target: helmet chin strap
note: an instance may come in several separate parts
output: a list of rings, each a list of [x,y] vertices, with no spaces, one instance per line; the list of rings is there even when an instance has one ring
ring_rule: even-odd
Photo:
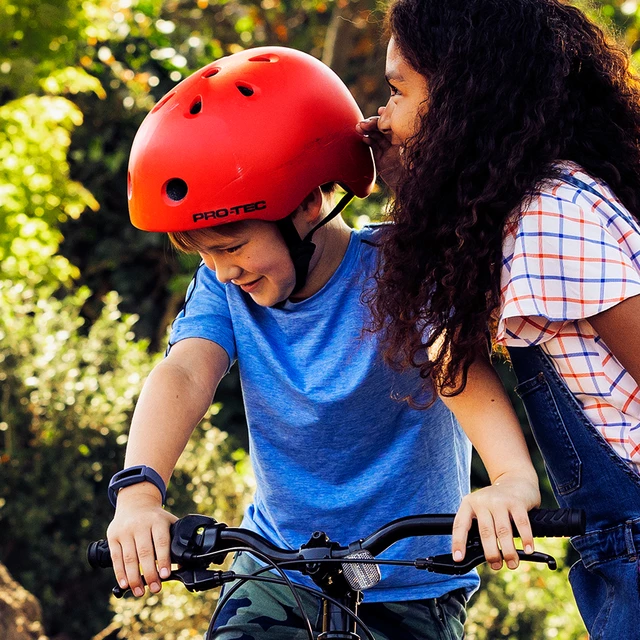
[[[307,280],[310,262],[316,246],[311,240],[314,233],[320,228],[341,213],[355,195],[348,190],[331,212],[302,238],[300,236],[293,222],[293,214],[276,222],[289,251],[295,269],[296,283],[291,295],[293,295],[303,288]]]

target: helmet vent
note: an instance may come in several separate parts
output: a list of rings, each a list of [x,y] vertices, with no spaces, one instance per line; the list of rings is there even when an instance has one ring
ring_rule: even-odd
[[[265,55],[261,55],[250,58],[249,62],[271,62],[271,63],[279,61],[279,56],[272,54],[267,54]]]
[[[161,99],[159,103],[155,105],[151,112],[153,113],[158,111],[160,109],[175,95],[175,91],[168,94]]]
[[[209,78],[214,76],[217,75],[220,70],[220,69],[215,67],[213,68],[207,69],[203,72],[201,77],[205,78]]]
[[[175,178],[168,180],[165,186],[166,195],[175,202],[178,202],[184,199],[187,194],[188,187],[185,181],[179,178]]]
[[[192,103],[189,112],[191,115],[195,115],[199,114],[202,110],[202,100],[201,96],[197,96]]]
[[[236,86],[240,93],[245,96],[248,97],[254,95],[254,89],[251,87],[245,84],[237,84]]]

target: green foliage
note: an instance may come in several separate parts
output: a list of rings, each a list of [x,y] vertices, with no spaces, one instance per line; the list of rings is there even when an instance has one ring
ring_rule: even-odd
[[[70,180],[67,158],[71,130],[82,123],[82,114],[74,104],[61,97],[29,95],[0,106],[0,207],[3,212],[0,222],[0,259],[4,276],[24,279],[32,285],[42,280],[55,281],[67,281],[78,273],[68,261],[57,253],[62,238],[58,226],[68,218],[77,218],[87,206],[97,210],[98,204],[91,194],[80,183]]]
[[[126,433],[134,404],[143,380],[159,357],[148,355],[146,341],[135,341],[132,329],[136,317],[121,315],[116,294],[108,294],[100,317],[88,327],[79,313],[89,291],[83,290],[57,301],[45,286],[33,289],[23,284],[0,280],[0,385],[0,559],[21,583],[41,599],[49,634],[62,630],[80,640],[104,627],[112,616],[108,608],[108,594],[113,579],[110,572],[93,573],[84,562],[87,543],[103,536],[113,512],[106,498],[107,481],[122,465]],[[242,451],[233,452],[225,442],[225,436],[206,421],[200,438],[195,438],[183,456],[171,487],[168,502],[181,515],[199,507],[226,520],[239,517],[247,485],[245,456]]]
[[[7,91],[15,96],[23,96],[36,91],[40,81],[47,77],[60,66],[66,66],[65,61],[73,59],[86,36],[84,29],[89,25],[89,20],[83,8],[83,0],[51,0],[44,2],[37,0],[0,0],[0,57],[2,64],[0,71],[0,90]]]
[[[110,617],[105,602],[101,603],[91,593],[94,584],[108,590],[107,576],[94,576],[83,561],[87,542],[102,536],[112,514],[105,495],[107,479],[121,467],[124,434],[136,395],[153,362],[142,342],[133,342],[131,328],[135,318],[121,318],[115,294],[108,297],[102,316],[88,329],[78,312],[88,292],[83,290],[62,300],[53,299],[45,286],[34,290],[21,283],[2,281],[0,285],[0,305],[4,311],[0,320],[0,376],[2,387],[0,418],[2,453],[0,468],[0,557],[22,584],[41,599],[49,632],[63,627],[82,638],[82,629],[98,629]]]
[[[482,589],[472,598],[466,630],[468,640],[588,640],[588,636],[577,610],[567,577],[568,571],[562,560],[566,554],[568,542],[563,540],[546,540],[536,542],[536,549],[550,554],[558,560],[558,571],[551,571],[544,565],[522,563],[517,570],[511,571],[505,568],[495,573],[484,564],[481,569]]]

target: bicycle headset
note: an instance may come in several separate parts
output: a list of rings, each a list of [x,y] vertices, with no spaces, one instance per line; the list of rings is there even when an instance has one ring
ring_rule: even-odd
[[[354,129],[363,114],[345,85],[330,68],[309,54],[283,47],[259,47],[225,57],[203,67],[168,92],[147,115],[134,138],[129,161],[128,182],[129,211],[132,224],[145,231],[176,232],[208,228],[241,220],[253,219],[277,222],[296,269],[296,292],[304,286],[313,249],[312,233],[339,213],[354,195],[363,198],[369,195],[376,177],[372,153]],[[315,187],[336,182],[348,192],[330,214],[301,239],[290,216]]]

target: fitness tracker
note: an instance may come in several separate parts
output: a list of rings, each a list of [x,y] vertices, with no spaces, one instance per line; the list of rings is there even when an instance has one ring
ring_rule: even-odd
[[[108,488],[108,495],[110,502],[114,508],[116,507],[117,495],[118,491],[123,488],[129,486],[143,482],[149,482],[156,486],[161,493],[163,507],[165,503],[166,493],[166,487],[162,478],[153,468],[143,465],[137,465],[125,469],[115,474],[110,481]]]

